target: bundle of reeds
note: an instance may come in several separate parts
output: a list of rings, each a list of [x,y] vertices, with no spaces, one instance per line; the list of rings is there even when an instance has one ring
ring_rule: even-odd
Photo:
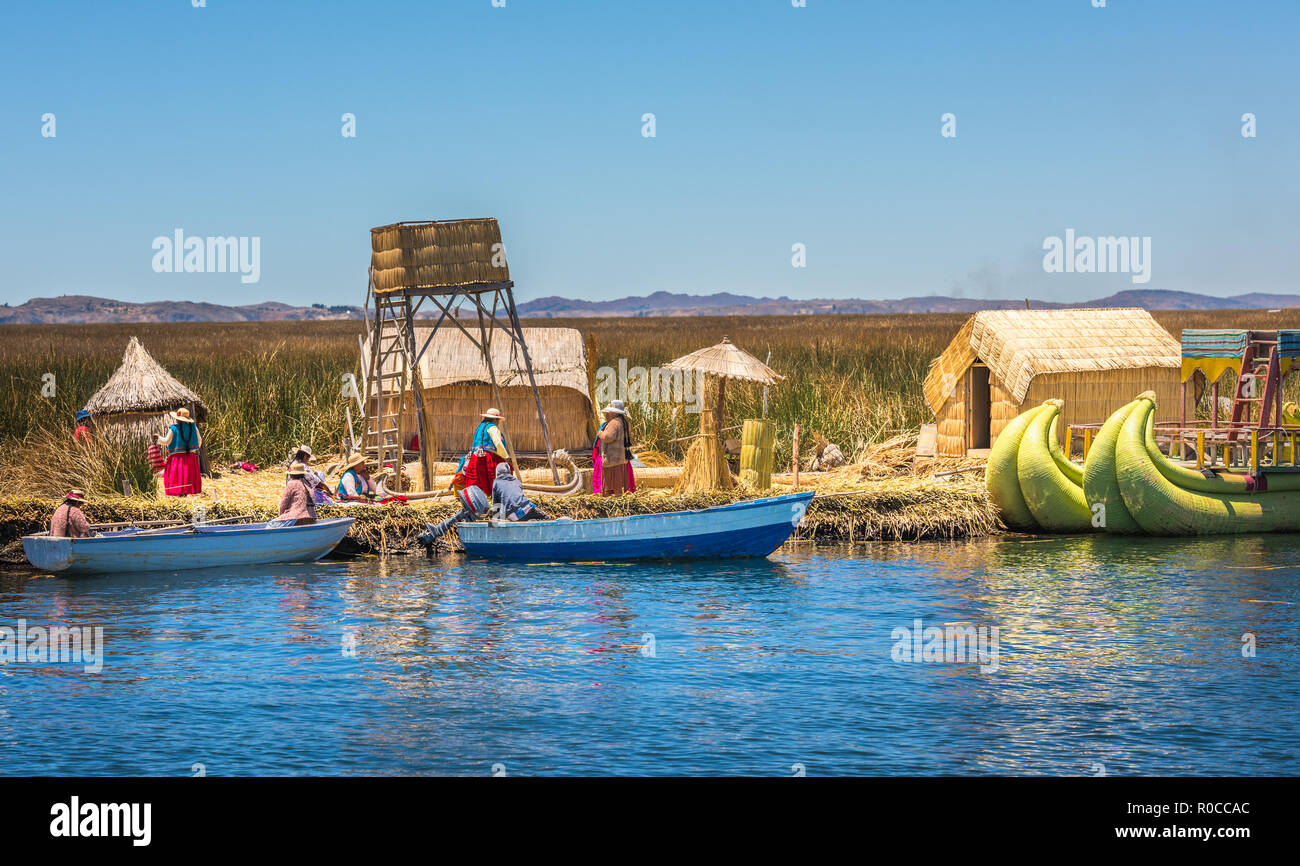
[[[681,475],[673,488],[674,494],[732,490],[734,485],[719,437],[715,413],[707,411],[701,413],[701,430],[687,451]]]

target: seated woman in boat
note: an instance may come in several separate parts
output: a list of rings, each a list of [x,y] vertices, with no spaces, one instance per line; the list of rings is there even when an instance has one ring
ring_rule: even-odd
[[[310,463],[314,455],[310,447],[304,444],[298,446],[287,465],[290,469],[294,463],[301,463],[306,469],[303,479],[310,486],[314,503],[318,505],[330,503],[333,499],[328,488],[325,475],[319,471],[311,468]]]
[[[550,516],[538,509],[525,495],[521,483],[512,473],[509,465],[504,463],[497,466],[492,491],[492,503],[499,507],[503,518],[510,521],[543,520],[551,520]]]
[[[287,482],[280,499],[278,518],[269,522],[267,526],[286,526],[314,524],[317,520],[316,508],[312,496],[312,488],[306,479],[307,467],[302,462],[293,462],[289,468]]]
[[[86,517],[80,506],[84,503],[85,495],[81,489],[73,489],[66,494],[64,501],[53,513],[49,533],[51,537],[61,537],[80,538],[95,535]]]
[[[635,491],[635,482],[629,457],[631,452],[631,442],[626,410],[622,400],[614,400],[602,410],[605,420],[599,429],[593,451],[593,492],[599,495],[616,495]]]
[[[202,486],[198,453],[202,443],[202,437],[187,408],[182,408],[170,414],[171,423],[158,443],[167,453],[163,474],[165,494],[171,496],[184,496],[202,493]]]
[[[337,489],[338,498],[343,501],[373,501],[377,493],[377,485],[371,476],[364,454],[354,454],[347,462]]]

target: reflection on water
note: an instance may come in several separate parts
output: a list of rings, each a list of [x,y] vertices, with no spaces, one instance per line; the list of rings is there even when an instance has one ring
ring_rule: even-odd
[[[1294,666],[1300,610],[1300,536],[1173,540],[1083,537],[837,547],[791,546],[769,560],[686,565],[494,564],[457,558],[364,559],[236,570],[70,579],[0,575],[0,626],[64,624],[105,628],[106,657],[102,673],[33,662],[0,664],[0,773],[184,775],[198,761],[212,774],[488,773],[495,762],[512,774],[788,774],[797,761],[811,774],[1081,774],[1102,763],[1110,774],[1295,774],[1300,681]],[[976,663],[903,664],[891,660],[892,632],[920,618],[927,625],[961,624],[999,628],[999,669],[983,674]],[[1258,652],[1242,655],[1245,634]]]

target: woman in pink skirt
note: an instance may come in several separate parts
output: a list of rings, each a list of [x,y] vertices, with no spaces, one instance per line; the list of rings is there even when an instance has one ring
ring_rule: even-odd
[[[167,453],[163,476],[165,494],[172,496],[183,496],[201,493],[201,478],[198,451],[202,443],[201,435],[188,410],[183,408],[171,414],[172,423],[158,443]]]

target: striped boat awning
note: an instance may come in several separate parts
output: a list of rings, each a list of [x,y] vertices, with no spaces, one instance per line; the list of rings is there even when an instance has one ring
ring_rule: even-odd
[[[1291,358],[1296,357],[1300,357],[1300,330],[1293,330],[1278,330],[1278,338],[1279,356]]]
[[[1246,329],[1183,329],[1181,341],[1182,354],[1181,379],[1185,382],[1199,369],[1206,377],[1207,382],[1217,382],[1228,370],[1239,374],[1240,363],[1250,338]]]
[[[1249,331],[1242,329],[1183,329],[1181,343],[1183,358],[1242,357],[1249,340]]]

